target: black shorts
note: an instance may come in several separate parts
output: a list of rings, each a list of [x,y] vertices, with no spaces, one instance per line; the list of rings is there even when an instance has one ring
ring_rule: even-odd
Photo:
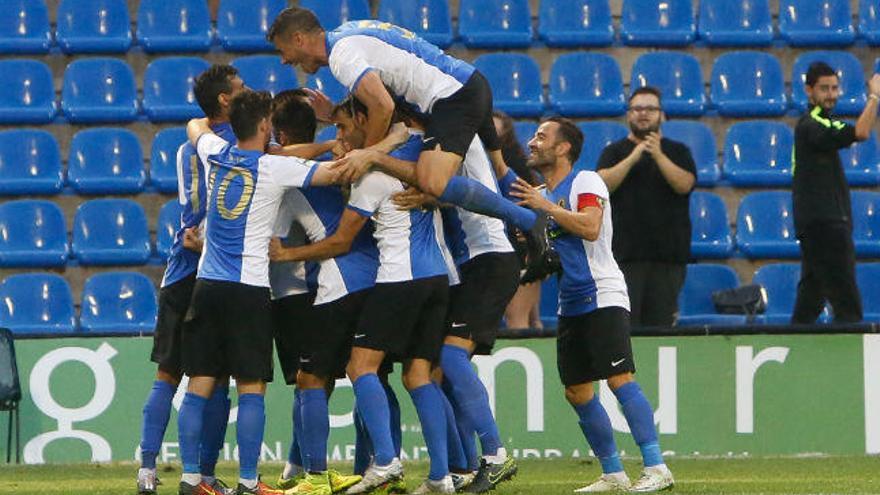
[[[635,372],[635,367],[630,340],[629,325],[629,312],[621,307],[605,307],[577,316],[559,318],[557,344],[557,366],[562,383],[567,386],[596,381],[627,372]]]
[[[196,273],[194,272],[188,276],[172,284],[161,288],[158,297],[158,311],[151,355],[151,361],[158,364],[159,369],[169,374],[178,376],[182,374],[181,365],[182,328],[185,316],[189,307],[196,279]]]
[[[231,376],[239,380],[271,382],[273,374],[273,323],[269,289],[240,283],[198,279],[195,285],[191,304],[184,323],[182,369],[188,376],[211,376],[219,378]]]
[[[314,307],[316,325],[305,340],[305,346],[300,361],[300,370],[328,379],[345,378],[345,370],[350,357],[353,337],[358,327],[358,322],[365,304],[372,289],[366,289],[345,296],[329,303],[321,304]]]
[[[506,308],[519,287],[520,267],[517,253],[487,253],[479,255],[460,266],[461,283],[450,288],[450,296],[447,335],[463,338],[475,342],[476,346],[475,354],[490,354],[495,342],[498,330]]]
[[[448,277],[444,275],[408,281],[392,283],[377,283],[366,300],[353,341],[355,346],[384,351],[388,358],[401,361],[416,358],[437,362],[443,342],[448,298]]]
[[[475,71],[464,85],[453,94],[434,103],[423,139],[425,151],[433,150],[439,144],[443,151],[454,153],[464,158],[472,142],[475,135],[479,136],[487,152],[497,151],[501,147],[493,119],[493,101],[491,89],[487,80],[479,71]]]
[[[313,305],[316,293],[307,293],[288,296],[272,301],[273,327],[275,346],[285,381],[288,385],[294,385],[299,367],[299,361],[303,350],[304,340],[308,334],[317,330]]]

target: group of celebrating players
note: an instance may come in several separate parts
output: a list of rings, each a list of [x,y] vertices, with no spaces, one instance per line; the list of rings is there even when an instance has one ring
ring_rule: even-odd
[[[431,463],[428,477],[412,493],[487,492],[516,475],[517,465],[502,443],[485,388],[471,364],[472,355],[490,353],[506,306],[520,284],[560,273],[558,367],[566,395],[604,474],[576,492],[630,491],[649,492],[671,487],[674,480],[661,455],[650,405],[633,377],[626,284],[611,253],[612,230],[607,188],[596,173],[571,170],[584,142],[580,129],[564,118],[546,118],[530,141],[529,165],[542,174],[547,190],[532,187],[505,166],[492,118],[492,97],[487,81],[474,67],[445,53],[400,27],[372,20],[352,21],[326,33],[310,10],[291,6],[279,15],[267,34],[285,63],[313,73],[325,65],[352,94],[335,106],[322,93],[302,88],[275,95],[246,89],[233,66],[215,65],[197,78],[194,93],[207,118],[191,120],[177,158],[181,221],[162,283],[152,359],[159,367],[144,409],[138,494],[156,494],[156,460],[169,419],[172,399],[183,375],[190,377],[178,418],[182,495],[381,493],[407,493],[401,458],[400,408],[387,377],[395,362],[402,363],[402,381],[417,411]],[[294,435],[286,465],[274,489],[260,480],[257,471],[265,423],[264,392],[273,375],[273,345],[288,385],[295,385],[292,414]],[[327,468],[328,399],[336,379],[347,376],[353,384],[357,433],[355,474],[347,476]],[[609,419],[592,385],[605,378],[619,401],[645,465],[640,478],[631,484],[621,464]],[[233,490],[214,477],[214,468],[224,442],[230,407],[228,378],[234,378],[238,396],[236,430],[240,476]],[[524,271],[505,228],[519,229],[528,240]],[[318,120],[336,125],[336,140],[313,143]]]

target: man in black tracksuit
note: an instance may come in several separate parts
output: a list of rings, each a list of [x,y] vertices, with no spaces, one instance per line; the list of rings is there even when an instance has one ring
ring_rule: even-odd
[[[834,119],[830,115],[840,94],[838,77],[834,70],[824,62],[816,62],[809,67],[806,77],[806,90],[811,107],[796,125],[793,164],[793,204],[795,228],[802,254],[802,267],[792,319],[792,323],[814,323],[822,311],[826,300],[830,301],[837,323],[859,322],[862,318],[861,298],[855,280],[855,255],[852,237],[852,216],[849,190],[839,156],[838,150],[869,138],[876,118],[880,93],[880,75],[875,75],[869,82],[869,98],[865,108],[854,126]]]

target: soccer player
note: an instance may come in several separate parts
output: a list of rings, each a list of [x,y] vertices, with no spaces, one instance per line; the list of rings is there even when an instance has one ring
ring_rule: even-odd
[[[629,334],[629,302],[625,280],[612,255],[612,215],[607,187],[596,172],[571,170],[582,148],[583,134],[571,121],[556,117],[544,120],[529,143],[530,153],[528,164],[539,171],[546,181],[547,190],[542,192],[520,179],[514,185],[514,195],[520,198],[522,203],[553,216],[550,235],[564,265],[559,284],[558,368],[566,397],[577,413],[582,431],[601,464],[603,474],[597,481],[575,491],[581,493],[627,490],[634,492],[653,492],[673,486],[673,476],[663,461],[653,418],[653,410],[633,376],[635,370]],[[594,389],[593,382],[605,379],[616,396],[633,436],[641,451],[644,467],[641,477],[631,485],[620,461],[609,418]]]
[[[229,112],[230,122],[239,144],[233,145],[212,133],[204,118],[189,121],[187,133],[201,160],[209,165],[209,175],[205,243],[199,263],[191,304],[185,319],[182,340],[182,370],[191,377],[178,419],[179,440],[183,471],[178,493],[186,495],[198,492],[198,442],[204,419],[205,404],[220,377],[231,376],[236,379],[239,397],[237,425],[240,471],[237,494],[282,494],[258,480],[257,465],[262,444],[265,416],[263,396],[267,382],[272,379],[272,321],[269,290],[268,245],[277,210],[284,191],[290,188],[332,184],[340,171],[329,163],[319,163],[293,158],[272,156],[264,153],[272,133],[271,116],[272,99],[269,93],[245,91],[232,99]]]
[[[322,66],[328,66],[333,75],[369,109],[365,145],[373,145],[385,136],[395,105],[395,98],[429,116],[417,168],[417,187],[439,199],[475,212],[502,219],[530,234],[530,256],[528,278],[539,278],[558,269],[558,258],[546,242],[546,217],[512,203],[474,179],[456,174],[475,135],[479,136],[495,162],[504,162],[492,117],[493,106],[490,86],[483,75],[468,63],[454,58],[409,31],[389,23],[371,20],[351,21],[328,33],[324,31],[313,11],[291,6],[280,13],[269,30],[267,37],[281,53],[283,63],[300,67],[308,73],[314,73]],[[358,164],[360,171],[366,171],[369,164]]]
[[[141,450],[141,465],[137,478],[138,494],[151,495],[156,493],[156,460],[169,420],[172,400],[181,378],[181,339],[183,319],[190,303],[200,252],[185,248],[185,235],[187,231],[198,227],[204,218],[207,192],[205,164],[199,160],[194,147],[187,141],[177,151],[178,200],[182,208],[180,226],[176,232],[159,293],[159,309],[151,358],[158,366],[156,378],[143,410]],[[214,65],[197,77],[194,86],[196,100],[208,118],[208,124],[213,132],[229,142],[236,142],[229,121],[229,101],[245,88],[235,68],[228,65]],[[214,477],[214,468],[224,441],[229,411],[228,386],[224,383],[215,388],[206,407],[199,460],[203,482],[200,486],[200,493],[211,495],[224,493],[224,485]]]

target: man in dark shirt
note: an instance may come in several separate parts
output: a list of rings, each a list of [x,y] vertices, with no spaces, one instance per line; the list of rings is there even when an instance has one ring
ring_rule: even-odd
[[[869,138],[876,118],[880,93],[880,75],[875,75],[869,82],[869,96],[867,104],[854,126],[831,118],[830,113],[836,104],[840,93],[838,76],[832,68],[823,62],[815,62],[807,69],[805,90],[811,104],[808,112],[801,117],[796,126],[793,162],[793,207],[795,228],[802,254],[802,266],[792,323],[814,323],[823,309],[826,299],[832,304],[836,322],[859,322],[862,318],[861,298],[855,282],[855,255],[852,237],[852,224],[850,194],[839,156],[838,150]]]
[[[663,119],[660,91],[655,88],[643,87],[634,91],[629,100],[627,121],[631,131],[627,138],[611,144],[603,150],[596,169],[609,188],[613,219],[613,252],[625,276],[631,303],[631,321],[634,326],[671,326],[675,321],[678,294],[683,284],[690,251],[691,227],[689,213],[689,195],[695,184],[696,169],[690,150],[682,143],[663,138],[659,127]]]

